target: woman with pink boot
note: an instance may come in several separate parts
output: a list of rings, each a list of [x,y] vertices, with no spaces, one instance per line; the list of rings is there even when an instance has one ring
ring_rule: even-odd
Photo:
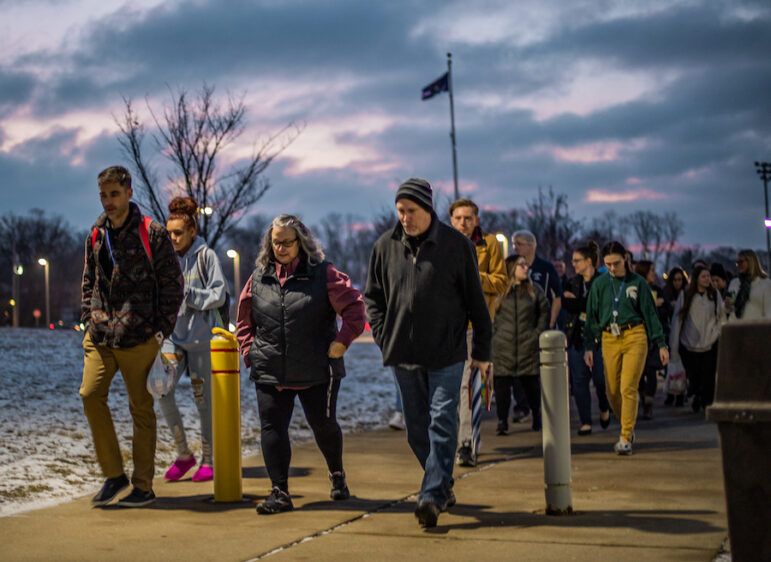
[[[193,475],[191,480],[198,482],[213,480],[211,400],[211,372],[210,349],[211,327],[223,325],[218,310],[226,300],[226,283],[219,260],[214,252],[198,234],[198,206],[194,199],[187,197],[176,197],[169,205],[170,215],[167,222],[167,228],[183,273],[185,297],[179,311],[174,331],[170,339],[165,341],[162,352],[175,354],[178,364],[177,375],[173,389],[159,400],[160,408],[174,438],[178,457],[166,472],[164,478],[168,481],[179,481],[196,465],[196,459],[189,447],[180,412],[175,400],[175,391],[177,383],[184,372],[189,374],[195,402],[200,416],[202,457],[200,465]]]

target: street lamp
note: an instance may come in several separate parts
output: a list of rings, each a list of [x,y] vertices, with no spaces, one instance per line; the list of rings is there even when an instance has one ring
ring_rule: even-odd
[[[23,274],[24,270],[21,264],[16,263],[13,265],[12,288],[12,327],[19,327],[19,277]]]
[[[765,196],[765,219],[764,221],[766,233],[767,259],[768,268],[771,270],[771,215],[769,212],[769,201],[768,184],[771,177],[771,163],[767,162],[758,162],[754,162],[757,172],[764,184]]]
[[[40,258],[38,261],[39,264],[44,267],[45,283],[45,296],[46,318],[46,326],[49,327],[51,326],[50,319],[50,297],[49,274],[49,262],[44,258]]]
[[[237,311],[237,304],[241,289],[240,270],[240,254],[234,249],[230,249],[226,251],[226,256],[234,260],[234,287],[235,293],[233,301]]]
[[[508,240],[507,236],[501,233],[496,234],[496,239],[503,247],[503,255],[504,259],[508,257],[509,252],[508,248]]]

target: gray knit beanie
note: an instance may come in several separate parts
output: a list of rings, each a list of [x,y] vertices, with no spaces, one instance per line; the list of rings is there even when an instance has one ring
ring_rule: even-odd
[[[406,198],[416,203],[428,212],[433,212],[432,189],[428,181],[418,178],[411,178],[400,185],[396,193],[395,202],[398,202],[399,199]]]

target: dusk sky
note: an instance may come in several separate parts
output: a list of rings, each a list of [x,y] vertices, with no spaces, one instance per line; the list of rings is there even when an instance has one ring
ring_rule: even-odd
[[[292,121],[306,123],[303,133],[267,171],[273,185],[256,210],[267,215],[296,212],[312,223],[331,211],[359,214],[364,219],[392,202],[397,183],[413,175],[428,178],[439,192],[452,194],[448,96],[443,94],[422,102],[419,91],[446,70],[446,51],[453,52],[460,190],[485,208],[523,206],[543,185],[568,194],[570,205],[579,217],[592,217],[614,208],[620,215],[639,209],[678,212],[685,224],[685,244],[765,247],[762,185],[753,167],[754,160],[771,160],[771,4],[767,1],[567,1],[551,0],[376,2],[348,0],[171,1],[137,0],[127,3],[98,0],[0,0],[0,189],[3,212],[25,213],[34,206],[61,215],[80,229],[87,229],[101,210],[95,179],[102,167],[127,161],[120,154],[113,115],[121,113],[123,96],[134,98],[142,114],[146,97],[156,109],[169,99],[169,87],[195,90],[205,81],[222,93],[242,94],[249,111],[247,131],[223,158],[234,162],[249,152],[254,141]]]

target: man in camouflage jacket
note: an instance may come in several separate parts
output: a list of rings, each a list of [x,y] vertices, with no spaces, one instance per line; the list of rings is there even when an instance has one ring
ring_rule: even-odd
[[[165,228],[160,224],[143,217],[137,205],[130,201],[132,194],[130,174],[124,167],[114,166],[101,172],[98,177],[101,202],[105,212],[98,219],[87,237],[82,285],[82,322],[86,327],[83,378],[80,393],[93,437],[97,458],[106,480],[101,490],[92,500],[93,505],[106,505],[129,484],[108,404],[109,386],[116,372],[120,370],[124,379],[134,424],[132,492],[117,503],[122,507],[141,507],[155,500],[152,489],[156,436],[156,421],[152,397],[146,387],[147,376],[159,350],[161,340],[172,333],[183,295],[183,278],[174,250]]]

